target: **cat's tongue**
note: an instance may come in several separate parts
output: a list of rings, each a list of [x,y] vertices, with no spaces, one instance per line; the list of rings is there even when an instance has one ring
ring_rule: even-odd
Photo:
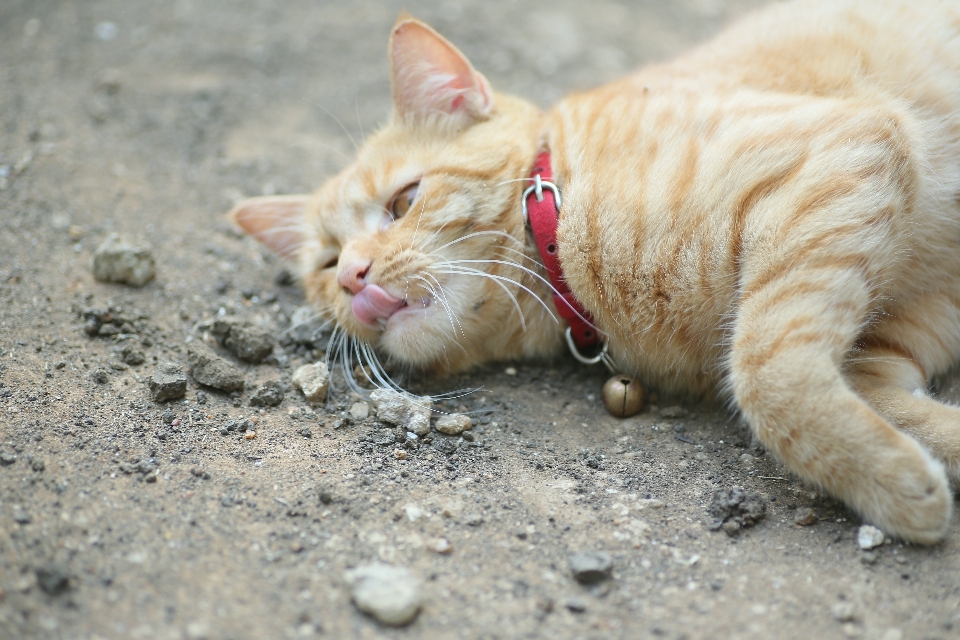
[[[406,303],[402,300],[393,296],[376,284],[367,284],[353,297],[352,310],[356,318],[362,323],[369,326],[377,326],[377,319],[386,320]]]

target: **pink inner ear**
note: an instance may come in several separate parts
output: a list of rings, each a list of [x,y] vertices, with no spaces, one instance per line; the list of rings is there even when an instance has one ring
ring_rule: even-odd
[[[304,215],[309,196],[269,196],[248,199],[239,204],[227,215],[247,233],[281,256],[293,257],[303,243]]]
[[[391,41],[391,60],[395,105],[401,113],[411,115],[429,115],[437,112],[450,113],[465,111],[474,116],[485,115],[492,105],[492,97],[487,83],[473,68],[463,54],[441,36],[426,25],[416,20],[403,20],[395,27]]]

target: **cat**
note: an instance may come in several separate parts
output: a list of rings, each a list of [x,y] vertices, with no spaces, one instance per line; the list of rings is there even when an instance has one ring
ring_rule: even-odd
[[[497,93],[461,52],[432,28],[404,13],[389,36],[393,119],[360,147],[356,161],[311,195],[251,198],[234,207],[232,218],[247,232],[296,264],[308,299],[343,332],[338,347],[371,358],[374,352],[419,369],[453,373],[483,362],[556,355],[565,348],[564,327],[521,203],[537,155],[546,151],[561,200],[555,244],[564,279],[600,333],[619,369],[661,389],[717,393],[741,413],[758,439],[792,472],[821,487],[890,535],[925,545],[943,539],[950,524],[952,499],[949,482],[960,480],[960,410],[929,397],[927,381],[952,367],[960,355],[960,4],[934,1],[799,1],[762,8],[675,61],[652,65],[613,83],[566,97],[546,112],[519,98]]]

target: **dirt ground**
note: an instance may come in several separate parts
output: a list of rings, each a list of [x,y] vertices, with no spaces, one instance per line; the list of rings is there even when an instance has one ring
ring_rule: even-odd
[[[869,553],[859,550],[857,517],[787,474],[723,408],[688,398],[658,398],[638,417],[620,421],[607,416],[598,398],[605,373],[572,362],[500,364],[451,380],[409,379],[418,393],[481,389],[440,408],[470,412],[476,426],[466,439],[435,434],[398,461],[393,429],[348,415],[356,400],[336,378],[328,405],[312,409],[289,383],[294,368],[322,356],[323,340],[309,331],[291,330],[291,318],[305,300],[280,263],[231,230],[222,215],[240,196],[310,190],[345,164],[358,140],[388,116],[389,98],[385,45],[390,26],[403,6],[447,34],[497,86],[546,106],[565,93],[616,77],[641,63],[664,58],[707,36],[754,2],[707,0],[530,4],[498,0],[451,2],[172,0],[166,2],[5,0],[0,5],[0,638],[532,638],[960,638],[960,522],[936,548],[917,548],[890,541]],[[199,387],[191,377],[185,399],[156,404],[145,383],[163,361],[186,365],[186,351],[219,315],[266,327],[279,340],[273,355],[259,365],[241,363],[248,389],[231,395]],[[345,571],[374,560],[408,568],[423,581],[424,606],[412,626],[386,628],[351,605]],[[157,280],[140,289],[93,280],[92,251],[113,231],[149,240],[157,261]],[[708,528],[714,491],[734,487],[760,494],[766,517],[732,536]],[[569,554],[603,550],[613,558],[613,576],[590,588],[571,576]],[[279,407],[250,407],[257,386],[275,379],[289,389]],[[113,327],[92,338],[85,329],[93,316]],[[254,438],[226,427],[255,417]],[[946,379],[940,392],[959,400],[957,379]]]

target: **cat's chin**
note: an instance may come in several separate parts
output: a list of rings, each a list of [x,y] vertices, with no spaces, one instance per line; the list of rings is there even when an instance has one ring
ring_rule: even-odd
[[[447,351],[447,342],[451,337],[447,335],[439,335],[433,325],[438,321],[436,305],[418,306],[407,306],[394,313],[386,322],[378,342],[378,348],[392,359],[417,368],[432,368],[437,361],[443,359]]]

